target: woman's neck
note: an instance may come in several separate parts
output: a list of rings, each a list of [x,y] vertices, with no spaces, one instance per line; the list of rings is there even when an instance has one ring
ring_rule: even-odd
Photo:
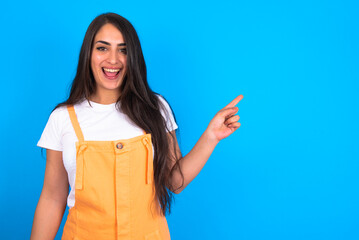
[[[90,100],[97,103],[102,104],[111,104],[117,102],[118,99],[120,95],[118,92],[110,91],[98,91],[90,97]]]

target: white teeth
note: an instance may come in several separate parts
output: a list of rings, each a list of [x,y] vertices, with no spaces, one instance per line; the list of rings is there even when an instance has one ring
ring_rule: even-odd
[[[103,67],[104,71],[109,72],[118,72],[121,70],[119,69],[114,69],[104,68]]]

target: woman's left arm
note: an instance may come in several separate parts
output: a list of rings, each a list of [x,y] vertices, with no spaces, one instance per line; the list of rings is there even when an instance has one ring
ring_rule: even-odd
[[[182,186],[182,178],[178,168],[173,169],[171,181],[171,190],[178,195],[200,172],[212,153],[219,141],[227,137],[239,128],[240,124],[238,121],[240,117],[235,115],[238,111],[238,107],[235,106],[243,97],[243,95],[239,95],[225,107],[218,112],[210,122],[207,128],[190,152],[185,156],[180,158],[178,161],[183,174],[184,180]],[[177,156],[181,156],[180,150],[175,136],[174,140],[176,145]],[[169,136],[169,143],[172,147],[172,138]],[[174,131],[171,133],[176,136]]]

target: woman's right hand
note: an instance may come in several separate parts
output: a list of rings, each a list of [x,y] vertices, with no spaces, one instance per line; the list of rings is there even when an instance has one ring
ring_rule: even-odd
[[[65,210],[69,187],[67,173],[64,167],[62,157],[62,152],[60,151],[46,149],[46,167],[43,187],[39,201],[35,212],[31,235],[30,240],[37,240],[54,239],[61,223],[63,215]]]

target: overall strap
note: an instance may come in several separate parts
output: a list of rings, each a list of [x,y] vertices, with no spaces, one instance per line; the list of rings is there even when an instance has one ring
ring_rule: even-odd
[[[75,131],[76,135],[78,139],[78,141],[84,141],[84,137],[82,132],[76,115],[75,110],[73,106],[67,106],[67,107],[69,114],[72,125]]]

